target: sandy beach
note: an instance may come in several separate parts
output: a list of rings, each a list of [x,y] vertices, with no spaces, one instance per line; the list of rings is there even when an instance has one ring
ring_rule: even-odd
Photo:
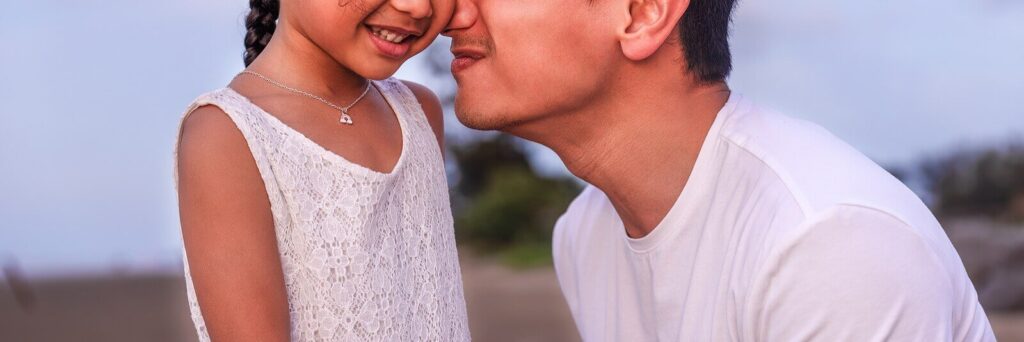
[[[30,284],[36,299],[34,307],[27,311],[16,303],[9,286],[0,286],[0,341],[92,341],[115,342],[126,341],[179,342],[196,340],[188,313],[183,280],[179,274],[156,274],[152,275],[131,275],[54,280]],[[517,342],[578,341],[578,337],[557,284],[553,269],[546,267],[523,270],[510,269],[490,259],[464,258],[462,262],[471,330],[475,341]],[[1024,313],[989,313],[990,318],[1000,341],[1024,341]]]

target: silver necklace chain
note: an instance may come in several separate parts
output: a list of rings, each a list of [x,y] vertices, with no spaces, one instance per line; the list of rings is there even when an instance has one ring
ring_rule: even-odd
[[[321,102],[339,111],[340,115],[339,122],[343,124],[352,125],[353,123],[351,116],[348,114],[349,110],[365,97],[370,90],[371,82],[367,81],[366,87],[360,96],[355,99],[352,103],[347,106],[339,106],[321,97],[283,84],[269,78],[257,72],[247,70],[240,73],[243,74],[249,74],[257,77],[275,86],[293,93],[305,96]]]

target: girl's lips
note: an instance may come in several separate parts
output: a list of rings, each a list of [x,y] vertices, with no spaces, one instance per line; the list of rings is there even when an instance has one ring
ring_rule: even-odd
[[[381,53],[392,58],[402,58],[407,54],[411,46],[412,41],[414,41],[414,37],[410,37],[400,43],[395,43],[382,39],[374,34],[371,30],[367,29],[366,31],[370,37],[371,40]]]

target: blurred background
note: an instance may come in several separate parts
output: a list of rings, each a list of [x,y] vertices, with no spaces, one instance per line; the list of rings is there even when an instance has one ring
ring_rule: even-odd
[[[225,85],[242,67],[241,57],[245,1],[40,0],[5,2],[0,21],[0,341],[193,341],[195,336],[188,314],[182,276],[181,247],[171,155],[178,122],[186,105],[199,94]],[[1001,341],[1024,341],[1024,107],[1020,103],[1024,82],[1024,2],[1008,0],[937,0],[861,1],[761,0],[741,2],[734,18],[732,43],[735,69],[729,81],[731,88],[769,107],[819,123],[867,154],[911,186],[935,210],[962,258]],[[472,333],[478,341],[570,341],[578,339],[550,265],[550,232],[554,221],[582,186],[548,149],[504,136],[469,130],[456,121],[448,106],[449,175]],[[425,84],[449,102],[456,88],[448,73],[448,40],[440,37],[433,47],[405,65],[396,76]]]

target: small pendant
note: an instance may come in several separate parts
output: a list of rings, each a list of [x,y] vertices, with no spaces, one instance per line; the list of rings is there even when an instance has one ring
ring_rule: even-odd
[[[339,122],[343,124],[352,125],[353,125],[353,121],[351,117],[348,113],[347,111],[341,111],[341,114]]]

